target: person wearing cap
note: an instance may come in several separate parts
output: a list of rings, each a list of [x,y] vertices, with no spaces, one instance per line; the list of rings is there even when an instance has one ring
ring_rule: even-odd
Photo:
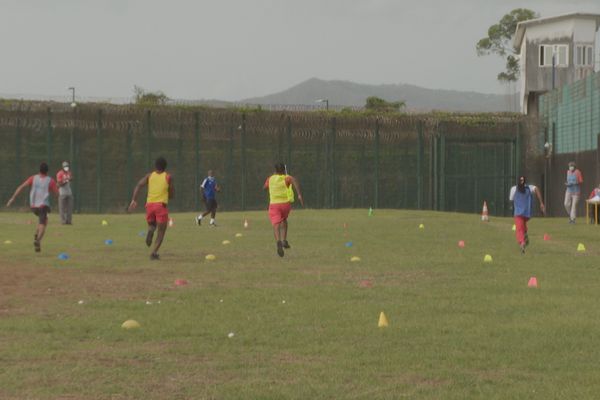
[[[62,169],[57,172],[56,179],[59,190],[59,203],[58,201],[60,219],[62,224],[72,225],[73,197],[71,185],[71,181],[73,178],[68,161],[63,161],[62,165]]]
[[[576,218],[577,204],[579,200],[581,192],[581,185],[583,182],[583,178],[581,172],[576,167],[575,162],[571,161],[568,165],[569,167],[567,172],[565,185],[566,187],[564,204],[566,212],[569,216],[569,223],[574,224]]]

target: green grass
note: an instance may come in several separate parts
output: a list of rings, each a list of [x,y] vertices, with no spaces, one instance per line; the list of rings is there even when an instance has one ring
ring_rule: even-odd
[[[220,228],[194,227],[192,214],[174,214],[175,226],[168,231],[159,263],[148,260],[149,252],[138,233],[146,228],[142,215],[77,215],[71,227],[57,225],[53,214],[41,255],[32,251],[33,214],[0,213],[0,399],[282,399],[375,399],[408,398],[431,399],[509,399],[596,398],[600,390],[596,364],[600,356],[600,308],[596,302],[600,288],[598,227],[580,224],[572,226],[564,219],[534,219],[530,224],[531,245],[525,257],[519,253],[509,219],[492,218],[491,223],[482,223],[476,215],[378,210],[369,218],[366,210],[293,211],[290,221],[290,249],[283,260],[277,257],[266,212],[223,213],[218,216]],[[128,331],[119,327],[126,319],[137,319],[142,328]],[[391,326],[381,330],[377,324],[380,311],[385,311]],[[540,288],[527,287],[529,277],[537,276]],[[190,281],[186,287],[175,287],[173,281],[179,278]],[[56,259],[61,251],[72,256],[67,262]],[[579,241],[587,246],[585,254],[575,251]],[[494,256],[493,264],[483,264],[485,253]],[[372,288],[360,288],[361,280],[371,280]],[[211,263],[203,258],[210,252],[218,257]],[[243,217],[249,218],[250,229],[242,229]],[[459,239],[467,242],[464,250],[457,247]],[[354,255],[361,257],[361,263],[349,262]],[[551,241],[541,240],[544,233],[551,234]],[[115,241],[111,247],[104,244],[106,238]]]

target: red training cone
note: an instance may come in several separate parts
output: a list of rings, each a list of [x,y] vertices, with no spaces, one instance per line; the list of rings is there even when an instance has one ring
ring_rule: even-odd
[[[550,235],[546,234],[544,234],[543,239],[545,241],[549,241],[550,239]]]
[[[458,247],[463,248],[465,247],[465,242],[462,240],[461,239],[458,243]]]
[[[528,282],[528,287],[533,288],[537,288],[538,286],[537,282],[537,278],[535,277],[531,277]]]
[[[488,202],[484,201],[483,206],[481,217],[481,220],[484,221],[489,221],[489,217],[487,203]]]

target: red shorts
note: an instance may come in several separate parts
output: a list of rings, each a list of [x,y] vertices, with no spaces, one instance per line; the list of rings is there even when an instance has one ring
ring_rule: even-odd
[[[270,204],[268,212],[269,212],[269,217],[273,226],[287,220],[288,217],[291,210],[291,203],[281,203],[277,204]]]
[[[167,206],[163,203],[147,203],[145,207],[146,209],[146,219],[148,223],[167,223],[169,219]]]

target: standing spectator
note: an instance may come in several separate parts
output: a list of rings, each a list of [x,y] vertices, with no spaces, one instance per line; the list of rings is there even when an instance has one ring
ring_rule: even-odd
[[[48,221],[48,214],[50,211],[50,193],[58,194],[56,182],[51,177],[47,176],[48,170],[48,164],[42,163],[39,169],[39,173],[30,177],[18,187],[13,195],[6,204],[9,208],[11,205],[24,188],[30,186],[30,207],[32,211],[39,218],[38,223],[34,237],[34,247],[36,252],[41,252],[41,241],[44,235]]]
[[[202,198],[204,205],[205,203],[206,211],[202,214],[198,215],[196,219],[197,225],[201,225],[203,218],[209,214],[211,215],[211,217],[209,225],[212,227],[216,227],[216,213],[218,206],[216,199],[216,193],[220,191],[220,187],[217,183],[212,170],[207,171],[207,177],[203,181],[200,187],[202,194]]]
[[[514,208],[514,218],[516,229],[516,239],[520,246],[521,251],[524,255],[525,249],[529,243],[528,230],[527,223],[532,216],[533,202],[533,194],[535,194],[538,199],[542,213],[545,214],[545,207],[540,193],[536,186],[527,184],[525,176],[521,176],[517,186],[513,186],[510,191],[509,200],[513,202]]]
[[[576,169],[575,162],[569,162],[569,168],[567,172],[566,181],[565,201],[564,203],[566,211],[569,216],[569,223],[574,224],[576,218],[577,204],[580,197],[581,189],[581,185],[583,182],[583,178],[580,170]]]
[[[64,161],[62,164],[62,169],[57,173],[56,178],[59,190],[59,213],[63,226],[64,224],[71,225],[72,223],[73,201],[72,187],[70,182],[73,178],[68,161]]]

